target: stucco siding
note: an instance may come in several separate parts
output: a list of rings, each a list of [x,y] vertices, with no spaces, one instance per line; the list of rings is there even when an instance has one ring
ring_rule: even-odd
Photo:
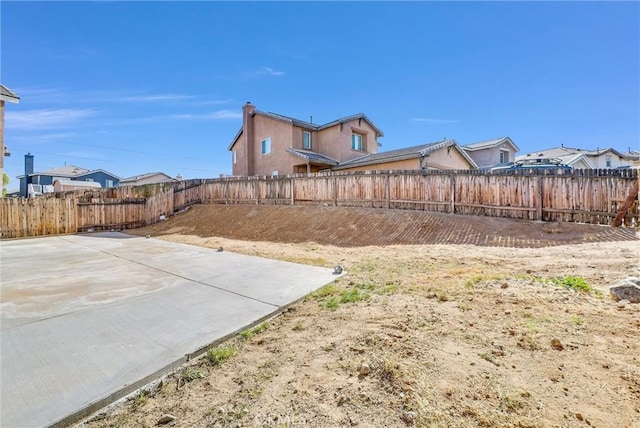
[[[432,153],[423,160],[423,167],[434,169],[470,169],[470,165],[469,163],[460,152],[452,147],[450,147],[448,151],[447,148],[439,149]]]
[[[291,156],[285,149],[293,147],[293,137],[296,132],[293,125],[260,115],[253,116],[254,124],[254,139],[255,145],[253,149],[254,153],[254,168],[253,175],[271,175],[275,170],[280,174],[288,174],[293,172],[293,168]],[[263,139],[271,138],[271,153],[261,154],[261,144]]]
[[[318,146],[314,150],[333,158],[341,162],[351,160],[362,156],[368,153],[377,153],[377,142],[376,133],[372,127],[364,120],[359,121],[358,119],[324,129],[318,133]],[[363,151],[351,149],[351,136],[353,132],[363,135]]]
[[[420,166],[419,157],[414,159],[408,159],[397,161],[380,163],[378,164],[362,166],[351,168],[345,168],[340,170],[340,172],[365,171],[372,171],[395,170],[420,170]]]
[[[515,153],[511,145],[507,143],[503,143],[500,145],[495,147],[473,151],[467,151],[467,153],[475,162],[479,167],[492,166],[500,163],[500,152],[504,150],[508,158],[503,161],[506,162],[513,162],[515,159]]]

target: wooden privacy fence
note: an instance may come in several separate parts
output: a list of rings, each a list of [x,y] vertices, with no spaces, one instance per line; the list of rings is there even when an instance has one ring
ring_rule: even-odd
[[[405,209],[534,220],[585,223],[612,225],[616,220],[628,227],[638,227],[640,220],[638,201],[638,174],[636,170],[580,170],[559,174],[548,171],[530,170],[509,174],[467,170],[461,171],[394,171],[318,174],[264,177],[227,178],[203,180],[191,180],[175,183],[58,194],[53,196],[32,199],[0,198],[0,229],[3,238],[71,233],[79,231],[135,228],[155,223],[195,203],[306,205],[319,205]]]

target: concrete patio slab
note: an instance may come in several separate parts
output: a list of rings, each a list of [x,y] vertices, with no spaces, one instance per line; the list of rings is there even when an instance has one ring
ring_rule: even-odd
[[[186,360],[186,356],[257,321],[273,314],[312,291],[336,279],[329,269],[276,261],[152,239],[139,238],[120,233],[97,233],[0,242],[0,270],[2,277],[0,292],[1,325],[0,332],[0,425],[4,427],[48,426],[73,421],[140,387]]]

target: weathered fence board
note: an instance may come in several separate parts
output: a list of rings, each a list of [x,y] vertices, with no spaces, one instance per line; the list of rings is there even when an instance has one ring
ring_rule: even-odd
[[[639,227],[640,220],[638,197],[630,197],[638,183],[638,173],[634,170],[581,170],[560,174],[552,172],[530,170],[512,174],[477,171],[394,171],[297,175],[273,177],[258,177],[197,180],[132,187],[74,192],[33,199],[7,198],[0,199],[0,230],[3,238],[70,233],[78,231],[133,228],[155,223],[195,203],[318,205],[407,209],[522,219],[611,225],[616,217],[627,227]]]

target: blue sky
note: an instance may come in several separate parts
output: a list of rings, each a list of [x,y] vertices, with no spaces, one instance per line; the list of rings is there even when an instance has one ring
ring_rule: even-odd
[[[452,138],[462,145],[509,135],[524,153],[563,144],[582,148],[613,147],[620,151],[640,149],[640,2],[490,2],[409,2],[399,3],[377,2],[19,2],[1,2],[1,82],[21,96],[20,104],[6,104],[5,142],[13,155],[4,161],[13,189],[22,170],[24,153],[34,153],[36,171],[71,164],[91,169],[102,168],[123,177],[154,171],[191,178],[212,177],[231,173],[231,158],[227,147],[241,125],[241,106],[250,100],[260,109],[320,123],[361,112],[367,114],[384,132],[381,151]]]

